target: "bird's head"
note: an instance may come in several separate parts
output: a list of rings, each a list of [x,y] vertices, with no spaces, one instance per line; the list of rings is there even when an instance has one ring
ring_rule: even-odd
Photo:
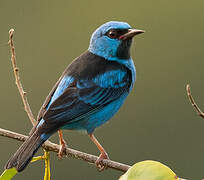
[[[143,30],[133,29],[131,27],[128,23],[115,21],[111,21],[102,25],[98,28],[95,31],[92,35],[90,42],[89,48],[88,50],[92,53],[99,56],[103,57],[108,60],[112,60],[129,59],[130,57],[130,49],[132,41],[132,39],[135,35],[140,34],[144,32]]]

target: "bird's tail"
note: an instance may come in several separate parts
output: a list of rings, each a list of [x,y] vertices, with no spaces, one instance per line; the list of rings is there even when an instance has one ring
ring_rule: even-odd
[[[19,148],[14,155],[10,158],[5,166],[5,169],[9,169],[15,167],[18,172],[23,171],[31,160],[34,155],[42,144],[48,139],[50,135],[40,134],[37,128],[35,130],[29,137]]]

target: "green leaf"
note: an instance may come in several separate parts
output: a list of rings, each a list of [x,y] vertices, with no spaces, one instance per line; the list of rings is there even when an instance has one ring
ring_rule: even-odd
[[[146,161],[139,162],[132,166],[125,174],[121,176],[119,180],[179,180],[179,179],[176,175],[170,168],[163,164],[159,162],[150,160],[146,160]]]
[[[14,168],[10,168],[12,169],[6,169],[2,174],[0,177],[0,180],[11,180],[13,177],[14,176],[16,175],[18,171]]]

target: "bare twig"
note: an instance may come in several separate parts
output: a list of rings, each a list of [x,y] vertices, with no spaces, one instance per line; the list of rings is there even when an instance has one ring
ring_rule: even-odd
[[[98,157],[93,155],[89,154],[83,152],[68,148],[66,148],[67,157],[71,157],[76,159],[80,159],[94,164]],[[128,165],[117,162],[109,160],[103,160],[103,165],[107,166],[107,167],[120,171],[125,172],[131,167]],[[20,141],[25,141],[28,136],[27,136],[14,132],[0,128],[0,136],[2,136],[14,139]],[[46,141],[43,146],[43,148],[49,151],[52,151],[58,153],[60,148],[60,146],[54,143]]]
[[[20,94],[24,105],[25,110],[27,113],[30,120],[33,125],[33,127],[36,123],[35,119],[32,112],[29,104],[27,99],[26,92],[24,90],[20,80],[19,72],[19,68],[17,67],[16,58],[15,49],[13,39],[14,29],[10,29],[9,34],[9,40],[8,44],[10,45],[11,55],[11,60],[13,68],[14,76],[15,76],[16,84],[18,88]]]
[[[193,97],[192,97],[190,89],[190,85],[188,83],[186,87],[187,94],[189,98],[189,100],[196,111],[198,115],[202,117],[203,119],[204,117],[204,113],[203,113],[195,102]]]

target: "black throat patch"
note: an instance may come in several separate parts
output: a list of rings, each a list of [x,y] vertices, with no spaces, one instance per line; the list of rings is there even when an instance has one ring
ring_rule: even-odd
[[[116,56],[120,59],[129,59],[130,57],[130,49],[132,41],[132,37],[131,39],[129,39],[122,41],[117,50]]]

